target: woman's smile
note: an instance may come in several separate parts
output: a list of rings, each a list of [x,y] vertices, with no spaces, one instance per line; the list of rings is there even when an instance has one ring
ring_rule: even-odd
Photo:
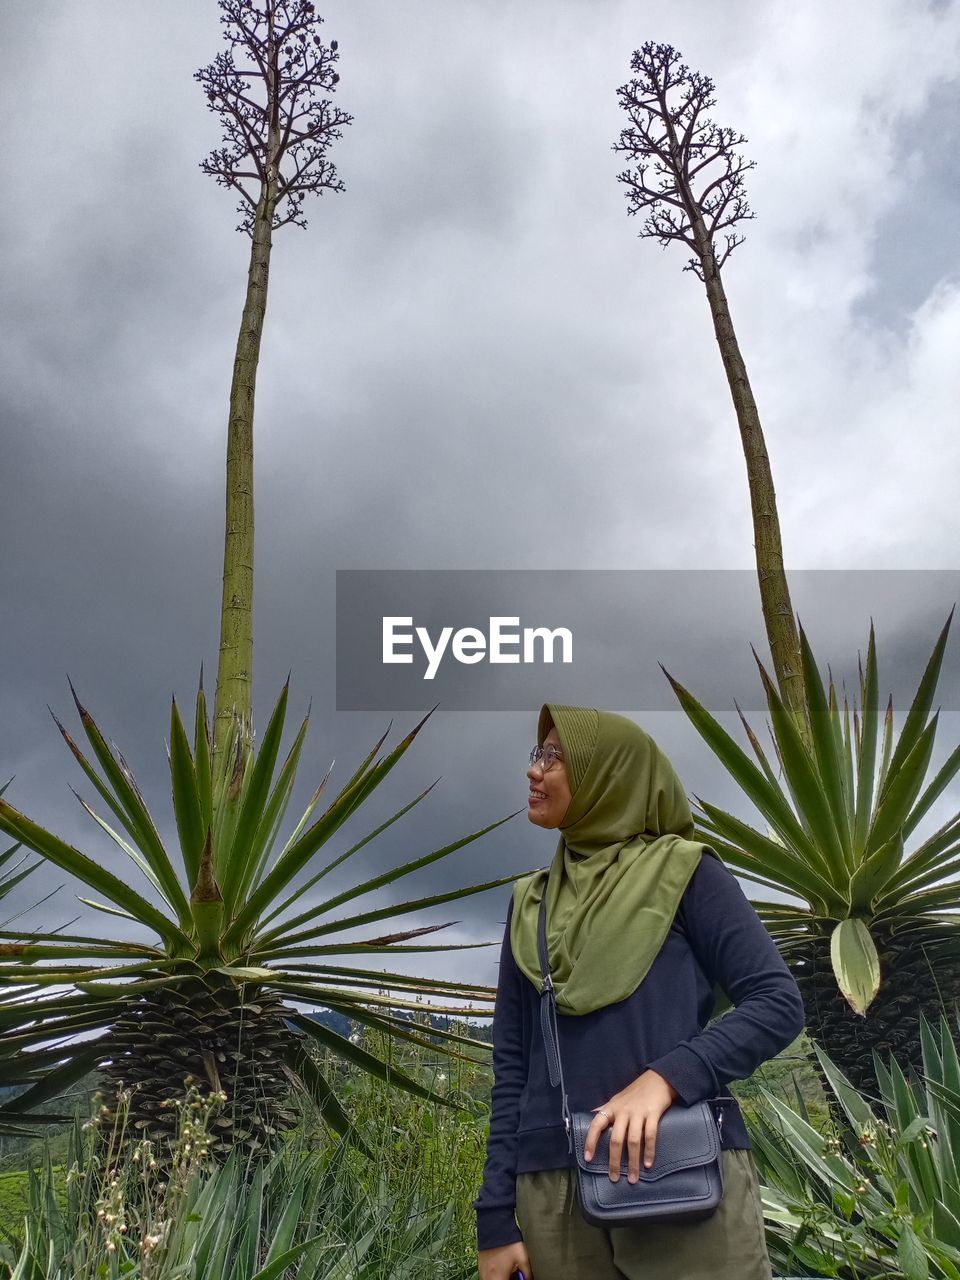
[[[528,819],[544,828],[556,828],[560,826],[570,804],[571,792],[564,762],[562,757],[560,740],[556,728],[552,727],[540,745],[545,755],[529,766],[527,774],[530,785],[528,795]]]

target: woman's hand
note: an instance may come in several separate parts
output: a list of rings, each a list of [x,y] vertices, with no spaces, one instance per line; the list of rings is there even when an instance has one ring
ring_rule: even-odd
[[[601,1133],[612,1125],[609,1147],[609,1175],[612,1181],[619,1181],[623,1145],[626,1138],[628,1150],[628,1182],[633,1183],[639,1180],[641,1144],[643,1149],[645,1167],[649,1168],[654,1161],[656,1136],[660,1118],[678,1096],[677,1090],[659,1074],[648,1069],[624,1089],[616,1094],[600,1108],[594,1108],[597,1113],[585,1136],[584,1153],[586,1161],[592,1158]]]
[[[525,1280],[531,1280],[533,1273],[525,1245],[522,1241],[499,1247],[478,1251],[478,1260],[479,1280],[510,1280],[511,1275],[518,1269],[523,1272]]]

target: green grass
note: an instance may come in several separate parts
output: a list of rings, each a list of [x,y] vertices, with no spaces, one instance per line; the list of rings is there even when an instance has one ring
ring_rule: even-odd
[[[475,1274],[475,1218],[471,1203],[479,1189],[485,1159],[491,1076],[488,1066],[451,1061],[438,1053],[392,1042],[379,1035],[364,1034],[365,1047],[415,1077],[424,1085],[463,1104],[459,1110],[414,1098],[325,1054],[324,1070],[373,1147],[372,1161],[353,1148],[340,1148],[335,1158],[339,1192],[350,1204],[365,1205],[380,1223],[367,1274],[389,1276],[411,1241],[411,1229],[420,1215],[425,1223],[438,1214],[448,1214],[440,1251],[430,1256],[430,1275],[454,1280]],[[20,1159],[21,1169],[0,1172],[0,1241],[22,1237],[30,1168],[40,1168],[45,1145],[49,1146],[57,1201],[64,1203],[69,1131],[52,1129],[39,1138],[17,1140],[16,1148],[4,1150],[4,1164]],[[805,1098],[814,1123],[828,1115],[818,1079],[808,1058],[809,1045],[804,1035],[781,1056],[765,1064],[749,1081],[735,1082],[731,1090],[739,1097],[749,1127],[752,1114],[760,1109],[760,1085],[793,1104],[797,1089]],[[300,1126],[285,1139],[292,1150],[328,1154],[337,1145],[308,1102],[299,1102]],[[89,1104],[78,1108],[81,1121],[92,1113]],[[0,1265],[0,1276],[9,1273]]]
[[[27,1188],[28,1174],[26,1170],[0,1174],[0,1231],[8,1230],[16,1233],[22,1228],[23,1218],[27,1210]]]

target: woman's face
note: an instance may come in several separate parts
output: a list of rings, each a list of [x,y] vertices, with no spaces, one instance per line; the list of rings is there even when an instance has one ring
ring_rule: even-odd
[[[544,772],[542,760],[528,768],[527,775],[530,785],[528,801],[528,818],[532,823],[545,828],[558,828],[562,822],[572,798],[564,762],[559,758]],[[552,727],[542,743],[544,748],[551,745],[560,751],[562,746],[556,728]]]

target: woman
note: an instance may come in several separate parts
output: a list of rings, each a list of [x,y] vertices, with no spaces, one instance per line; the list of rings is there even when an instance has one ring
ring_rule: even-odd
[[[793,1041],[803,1028],[803,1008],[796,982],[735,878],[708,846],[693,842],[693,818],[681,784],[668,760],[642,728],[623,716],[595,709],[546,704],[540,712],[537,746],[530,755],[528,817],[535,825],[562,832],[551,866],[516,882],[507,912],[493,1026],[494,1087],[483,1184],[476,1200],[479,1280],[507,1280],[518,1271],[535,1280],[770,1280],[756,1169],[740,1111],[734,1099],[723,1106],[723,1200],[711,1218],[605,1229],[587,1224],[576,1206],[573,1166],[561,1118],[560,1089],[550,1085],[539,1017],[540,972],[535,934],[541,896],[546,891],[548,952],[557,1000],[560,1046],[570,1109],[595,1111],[584,1148],[590,1158],[605,1127],[611,1129],[608,1176],[618,1179],[622,1152],[629,1154],[628,1181],[653,1162],[658,1121],[674,1101],[684,1106],[715,1095],[730,1098],[727,1081],[744,1077]],[[710,1026],[716,983],[734,1007]]]

